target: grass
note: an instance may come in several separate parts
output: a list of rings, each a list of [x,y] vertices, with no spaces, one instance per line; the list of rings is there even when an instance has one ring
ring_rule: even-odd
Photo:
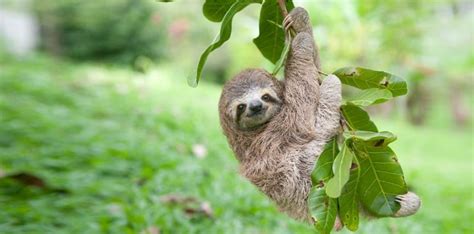
[[[312,228],[294,221],[279,213],[274,205],[252,185],[238,175],[237,164],[219,128],[217,110],[220,87],[203,83],[196,89],[187,87],[181,71],[163,67],[145,75],[118,68],[95,65],[76,65],[39,56],[21,61],[9,58],[0,58],[0,172],[4,177],[0,181],[0,233],[144,233],[159,229],[161,233],[312,233]],[[472,233],[474,229],[471,222],[474,218],[472,171],[473,140],[471,132],[432,127],[415,128],[402,121],[377,119],[380,128],[395,132],[400,138],[394,145],[408,182],[423,199],[422,211],[412,217],[400,219],[381,219],[362,223],[358,233]],[[4,176],[24,172],[38,176],[47,186],[29,186]],[[197,157],[193,150],[195,145],[203,145],[207,151],[206,157]],[[209,204],[212,215],[207,208]]]

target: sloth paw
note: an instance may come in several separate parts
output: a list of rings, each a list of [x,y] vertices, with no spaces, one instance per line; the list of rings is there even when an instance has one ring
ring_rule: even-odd
[[[421,205],[421,201],[419,197],[414,193],[413,192],[409,192],[403,195],[399,195],[396,197],[396,201],[401,205],[401,207],[394,215],[394,217],[403,217],[411,215],[416,213],[420,207]]]
[[[297,33],[301,32],[308,31],[308,27],[312,27],[311,26],[309,22],[309,16],[307,12],[304,8],[298,7],[296,8],[295,8],[287,15],[283,21],[283,26],[285,30],[286,31],[287,31],[291,28],[293,28],[296,32]]]

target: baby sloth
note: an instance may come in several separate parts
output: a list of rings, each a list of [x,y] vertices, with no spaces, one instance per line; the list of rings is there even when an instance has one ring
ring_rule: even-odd
[[[339,130],[341,95],[341,83],[335,75],[328,75],[319,85],[319,55],[312,34],[312,30],[307,12],[302,8],[295,8],[284,21],[286,30],[291,26],[296,33],[291,45],[285,68],[285,81],[280,81],[264,70],[260,69],[248,69],[241,72],[225,84],[219,103],[220,122],[228,141],[240,164],[240,172],[275,202],[283,212],[296,219],[311,222],[307,204],[307,200],[312,184],[310,176],[316,161],[327,143]]]

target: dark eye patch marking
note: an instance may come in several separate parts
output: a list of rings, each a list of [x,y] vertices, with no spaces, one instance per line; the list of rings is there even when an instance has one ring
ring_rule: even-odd
[[[236,117],[236,121],[239,122],[240,120],[240,118],[242,114],[245,110],[246,109],[246,105],[244,104],[239,104],[237,107]]]
[[[279,100],[275,98],[268,94],[264,94],[261,98],[263,101],[273,103],[279,103]]]

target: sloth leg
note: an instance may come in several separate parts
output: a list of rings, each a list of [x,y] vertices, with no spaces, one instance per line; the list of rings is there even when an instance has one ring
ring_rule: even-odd
[[[320,95],[319,104],[315,114],[316,120],[315,124],[316,138],[306,146],[305,152],[302,156],[301,160],[312,164],[310,168],[309,166],[305,172],[309,176],[314,168],[315,161],[323,151],[326,144],[330,139],[338,133],[340,126],[339,122],[340,120],[340,113],[339,109],[341,104],[342,97],[341,96],[341,82],[335,75],[329,75],[322,83],[320,87]]]
[[[325,143],[338,133],[340,126],[340,107],[342,98],[341,95],[341,82],[336,76],[331,74],[324,79],[320,87],[320,96],[319,105],[316,114],[316,128],[317,140]]]
[[[399,202],[401,206],[401,208],[395,213],[393,217],[403,217],[412,215],[416,213],[420,207],[421,205],[421,199],[416,194],[412,192],[409,192],[403,195],[398,195],[396,198],[397,202]]]

